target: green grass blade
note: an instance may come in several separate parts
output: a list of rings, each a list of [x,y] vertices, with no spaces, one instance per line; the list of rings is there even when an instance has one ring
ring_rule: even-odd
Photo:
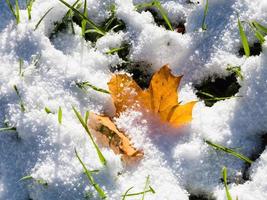
[[[242,44],[243,46],[246,57],[249,57],[250,55],[250,49],[247,37],[245,33],[241,22],[239,18],[238,19],[238,26],[241,39]]]
[[[264,33],[265,34],[267,34],[267,27],[266,27],[255,21],[252,21],[253,26],[259,30],[260,31]]]
[[[58,113],[58,120],[59,124],[62,124],[62,110],[61,106],[59,106]]]
[[[32,6],[35,0],[27,0],[26,3],[27,7],[28,19],[31,20],[31,16]]]
[[[13,87],[19,99],[20,107],[22,112],[25,112],[26,110],[23,102],[17,87],[15,84]]]
[[[127,196],[127,195],[130,191],[131,190],[135,187],[130,187],[130,188],[126,190],[126,191],[122,196],[122,200],[125,200]]]
[[[48,114],[52,113],[50,109],[47,107],[45,107],[45,112]]]
[[[16,14],[16,21],[18,25],[20,22],[20,16],[19,7],[18,0],[15,0]]]
[[[144,200],[145,196],[145,191],[146,191],[148,186],[149,186],[150,181],[149,178],[151,177],[147,176],[144,189],[143,191],[142,200]]]
[[[206,143],[212,147],[217,150],[223,151],[231,155],[251,164],[254,162],[247,157],[237,152],[232,149],[226,147],[218,144],[216,144],[208,140],[204,140],[205,142]]]
[[[75,152],[76,156],[81,164],[87,177],[89,181],[98,193],[101,199],[106,199],[107,197],[105,193],[99,185],[95,182],[93,177],[91,173],[87,168],[79,156],[75,148]]]
[[[77,111],[75,107],[72,107],[75,114],[78,119],[86,131],[88,135],[96,150],[100,161],[103,165],[106,165],[106,160],[99,148],[97,144],[96,144],[92,135],[87,126],[87,122],[85,122],[83,118],[79,112]]]
[[[19,58],[19,76],[23,77],[21,76],[23,76],[22,67],[23,69],[23,64],[24,62],[22,58]]]
[[[227,200],[232,200],[232,198],[229,191],[227,183],[227,169],[228,168],[224,167],[223,166],[222,173],[224,184],[225,190],[226,192]]]
[[[16,127],[3,127],[5,128],[0,128],[0,132],[9,131],[16,131]]]
[[[6,4],[7,4],[11,12],[16,19],[16,14],[10,1],[11,0],[6,0]]]
[[[98,33],[102,33],[99,35],[103,35],[101,36],[105,35],[105,31],[97,25],[91,20],[82,13],[77,10],[74,6],[72,6],[63,0],[58,0],[70,9],[75,13],[81,17],[89,23],[87,24],[90,24],[94,29],[98,30]]]
[[[36,25],[34,31],[36,30],[42,21],[53,8],[52,6],[51,8],[46,11],[46,12],[41,18]]]
[[[18,180],[18,182],[23,181],[30,180],[34,178],[30,175],[26,175],[28,176],[25,176]]]
[[[84,82],[76,82],[77,87],[78,87],[84,91],[86,91],[87,87],[89,87],[94,90],[100,92],[107,94],[110,94],[110,92],[104,89],[100,88],[97,87],[93,85],[86,81]]]
[[[209,4],[208,0],[206,0],[206,2],[204,10],[204,14],[202,22],[202,30],[207,30],[206,18],[208,13]]]
[[[82,32],[82,36],[85,37],[85,33],[87,24],[87,22],[84,18],[81,23]],[[87,8],[87,0],[84,1],[84,6],[83,15],[86,17],[88,17]]]
[[[166,23],[168,27],[171,31],[175,31],[174,30],[170,22],[170,20],[169,20],[167,15],[161,4],[158,0],[155,0],[154,3],[155,6],[159,11],[161,15]]]
[[[106,52],[106,54],[110,55],[114,54],[114,53],[122,50],[126,48],[127,47],[120,47],[116,48],[113,48]]]
[[[160,2],[157,0],[153,0],[152,2],[148,3],[143,3],[137,4],[136,3],[135,8],[138,10],[149,7],[154,7],[158,9],[160,13],[160,14],[170,30],[173,31],[174,31],[174,30],[168,17]]]

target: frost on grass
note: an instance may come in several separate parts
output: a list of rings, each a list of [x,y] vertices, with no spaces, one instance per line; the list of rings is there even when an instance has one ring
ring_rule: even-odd
[[[172,199],[186,200],[193,196],[204,196],[222,200],[226,198],[221,175],[222,165],[227,167],[230,192],[233,198],[244,200],[253,199],[266,200],[266,150],[262,153],[264,146],[262,138],[267,132],[267,82],[267,47],[265,42],[259,55],[246,58],[238,53],[242,47],[237,24],[237,12],[242,21],[256,20],[263,25],[267,25],[267,3],[261,0],[249,1],[210,0],[208,14],[206,18],[207,31],[200,30],[206,1],[168,0],[160,1],[173,26],[179,22],[185,22],[186,34],[169,31],[163,26],[158,26],[152,14],[148,10],[136,11],[134,4],[150,1],[115,0],[117,1],[88,0],[88,17],[101,25],[110,15],[109,9],[112,4],[116,4],[116,17],[124,22],[126,28],[118,32],[109,32],[95,43],[82,39],[80,25],[74,24],[75,34],[68,32],[60,32],[54,38],[50,37],[56,23],[62,19],[69,9],[57,0],[44,1],[35,0],[32,10],[32,21],[28,20],[25,1],[19,1],[21,23],[17,25],[5,2],[1,1],[0,8],[0,126],[16,126],[16,131],[0,132],[0,199],[32,199],[36,200],[57,199],[97,199],[97,193],[87,180],[82,168],[75,155],[75,147],[89,170],[100,170],[93,173],[95,180],[111,199],[120,199],[122,194],[131,187],[133,193],[143,191],[147,175],[150,177],[150,183],[156,193],[147,193],[145,199]],[[97,92],[89,88],[84,91],[77,87],[76,82],[88,82],[96,87],[107,89],[107,84],[112,74],[109,69],[126,62],[116,53],[106,54],[110,49],[120,47],[124,42],[129,43],[128,63],[146,63],[150,65],[149,75],[165,64],[169,63],[174,73],[184,75],[180,89],[180,98],[183,102],[197,98],[195,86],[212,77],[224,78],[230,75],[227,66],[241,66],[242,79],[237,77],[238,83],[241,87],[235,95],[240,97],[217,102],[211,107],[207,107],[201,99],[193,111],[193,120],[191,124],[179,129],[174,129],[165,124],[160,124],[158,120],[130,109],[114,120],[117,126],[127,134],[136,147],[144,150],[145,154],[144,159],[135,166],[126,167],[110,149],[100,148],[107,161],[107,166],[101,166],[94,148],[85,132],[72,111],[73,105],[83,114],[88,110],[98,113],[113,113],[114,109],[109,95]],[[259,158],[250,166],[228,154],[214,150],[203,141],[205,139],[232,148],[251,158]],[[248,26],[243,26],[251,46],[258,41]],[[42,21],[36,31],[32,29],[51,6],[53,8]],[[15,84],[25,107],[25,112],[21,111],[20,100],[14,89]],[[62,108],[62,124],[58,124],[58,107]],[[32,179],[17,182],[19,179],[30,174]],[[20,72],[19,59],[23,59],[23,64]],[[52,113],[46,113],[45,108],[49,108]],[[140,199],[139,195],[129,199]],[[76,1],[69,0],[70,5]],[[123,71],[132,71],[127,68]]]

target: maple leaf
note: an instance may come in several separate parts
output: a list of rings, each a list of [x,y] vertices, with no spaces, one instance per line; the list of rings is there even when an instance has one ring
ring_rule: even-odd
[[[123,133],[118,130],[115,125],[110,119],[109,117],[98,115],[92,112],[90,112],[89,117],[87,124],[90,130],[94,135],[96,138],[98,142],[102,143],[102,145],[107,146],[108,146],[113,150],[115,154],[123,154],[122,158],[125,162],[129,163],[134,162],[143,156],[143,152],[133,147],[131,143],[129,138]]]
[[[116,114],[118,115],[129,107],[140,106],[141,108],[145,108],[149,111],[158,115],[163,122],[168,122],[176,127],[189,123],[192,119],[192,110],[196,102],[197,101],[193,101],[182,105],[178,103],[178,94],[177,90],[179,86],[182,76],[175,77],[177,76],[172,75],[168,65],[164,65],[159,71],[154,74],[152,78],[148,89],[142,90],[138,85],[132,78],[125,74],[117,74],[113,76],[108,84],[112,99],[116,109]]]

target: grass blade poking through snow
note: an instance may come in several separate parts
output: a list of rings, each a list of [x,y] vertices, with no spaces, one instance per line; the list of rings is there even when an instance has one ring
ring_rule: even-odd
[[[28,19],[31,20],[31,16],[32,6],[35,0],[26,0],[27,10],[28,15]]]
[[[0,128],[0,132],[9,131],[16,131],[16,128],[14,127],[3,127],[5,128]]]
[[[142,192],[132,193],[128,194],[128,193],[133,187],[130,188],[124,193],[122,200],[125,200],[125,197],[131,196],[135,196],[142,195],[142,199],[140,200],[144,200],[145,198],[145,194],[149,192],[152,192],[150,193],[155,194],[155,190],[149,185],[150,179],[149,181],[149,176],[147,176],[145,186],[143,191]]]
[[[85,37],[85,33],[87,24],[87,22],[84,18],[81,23],[82,32],[82,36]],[[87,0],[84,1],[84,6],[83,15],[86,17],[88,17],[87,8]]]
[[[24,104],[20,95],[18,89],[16,85],[13,86],[13,87],[19,99],[21,111],[24,112],[25,112],[26,109],[25,108]]]
[[[208,10],[209,4],[208,0],[206,0],[206,2],[204,10],[204,14],[202,22],[202,30],[207,30],[206,17],[208,13]]]
[[[249,163],[250,164],[251,164],[254,162],[247,157],[231,149],[221,145],[217,144],[214,143],[208,140],[204,140],[205,142],[206,143],[212,147],[217,150],[223,151],[231,155],[236,157]]]
[[[62,124],[62,110],[61,106],[59,106],[58,113],[58,120],[59,124]]]
[[[76,115],[78,119],[86,131],[91,140],[91,141],[93,144],[97,152],[99,159],[100,160],[102,164],[106,165],[106,160],[101,152],[99,148],[95,142],[93,137],[87,126],[87,121],[85,121],[81,115],[76,109],[75,107],[72,107],[74,112]]]
[[[239,18],[238,19],[238,26],[241,39],[241,40],[244,50],[246,57],[249,57],[250,55],[250,48],[249,46],[247,37],[245,33],[241,22]]]
[[[89,87],[94,90],[100,92],[108,94],[110,94],[110,92],[104,89],[100,88],[97,87],[91,84],[87,81],[83,82],[76,82],[77,87],[78,87],[84,91],[86,92],[87,88]]]
[[[137,10],[149,7],[153,7],[157,8],[161,15],[168,27],[171,31],[175,31],[174,30],[166,13],[161,4],[158,0],[153,0],[152,2],[148,3],[142,3],[138,4],[135,6]]]
[[[34,31],[36,30],[42,21],[53,8],[52,6],[51,8],[46,11],[46,12],[41,18],[36,25]]]
[[[10,1],[11,0],[6,0],[6,2],[11,12],[15,18],[16,19],[16,23],[19,24],[20,22],[20,18],[19,7],[18,0],[15,0],[15,11],[14,9]]]
[[[225,190],[226,192],[227,200],[232,200],[232,198],[229,191],[227,183],[227,169],[228,168],[224,167],[223,166],[222,173],[224,184]]]
[[[86,20],[88,24],[92,26],[92,27],[95,31],[97,33],[103,36],[104,35],[106,34],[104,30],[97,25],[91,20],[86,16],[78,10],[63,0],[58,0],[70,9],[76,14],[80,16],[82,18],[84,19],[82,20]]]
[[[106,199],[106,197],[107,197],[105,193],[96,182],[95,182],[93,177],[91,173],[87,168],[79,156],[75,148],[75,152],[76,156],[81,164],[87,177],[89,181],[98,193],[101,199]]]

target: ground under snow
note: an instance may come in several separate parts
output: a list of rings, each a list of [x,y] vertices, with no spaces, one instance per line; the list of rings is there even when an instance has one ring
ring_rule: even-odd
[[[99,173],[95,175],[95,179],[106,192],[110,199],[118,200],[127,189],[133,186],[132,192],[142,192],[148,174],[150,178],[150,185],[156,190],[155,194],[146,193],[145,199],[165,200],[188,200],[190,194],[211,196],[219,200],[227,199],[221,179],[221,166],[226,166],[228,170],[230,192],[234,198],[241,200],[267,200],[267,153],[266,149],[248,170],[249,180],[243,182],[242,174],[246,166],[243,161],[224,153],[215,151],[204,143],[202,139],[208,139],[226,146],[237,148],[242,153],[248,156],[258,153],[263,136],[267,131],[267,44],[263,45],[263,50],[260,55],[248,58],[237,56],[241,44],[237,24],[237,13],[241,20],[256,20],[263,24],[267,25],[267,0],[210,0],[207,21],[208,30],[204,32],[200,30],[203,15],[204,3],[190,4],[185,0],[161,0],[172,22],[179,21],[186,21],[186,35],[165,30],[155,24],[152,15],[148,12],[139,13],[134,10],[133,3],[145,2],[141,0],[88,0],[89,16],[96,21],[101,21],[108,16],[107,8],[114,2],[117,6],[117,16],[127,24],[126,32],[110,33],[98,40],[95,47],[82,39],[79,33],[80,28],[76,26],[76,35],[62,34],[52,41],[48,38],[54,23],[62,18],[68,9],[57,0],[36,0],[33,7],[32,15],[33,19],[29,23],[25,7],[25,1],[21,0],[21,23],[17,26],[4,0],[0,1],[0,123],[3,128],[4,119],[17,128],[18,136],[11,132],[0,132],[0,199],[19,200],[83,199],[88,191],[94,193],[92,199],[97,199],[97,194],[88,182],[74,153],[75,147],[89,169],[100,169]],[[241,97],[218,102],[211,107],[206,107],[202,101],[198,102],[193,111],[193,121],[186,128],[174,130],[164,124],[160,124],[135,111],[126,111],[116,121],[117,126],[131,137],[136,147],[144,149],[145,157],[137,166],[125,167],[118,156],[109,149],[101,149],[108,161],[107,167],[102,166],[88,137],[74,115],[71,106],[76,106],[83,114],[87,109],[100,113],[113,111],[110,96],[91,90],[86,94],[75,86],[75,80],[86,81],[104,89],[111,76],[109,67],[122,62],[117,55],[105,55],[108,49],[119,46],[125,41],[131,41],[130,56],[132,60],[151,63],[153,72],[157,70],[163,65],[169,63],[174,73],[185,75],[180,88],[182,101],[197,99],[193,86],[210,76],[218,75],[223,77],[229,74],[226,70],[227,64],[241,65],[244,80],[238,80],[241,87],[236,95]],[[47,114],[43,108],[48,107],[55,113],[60,105],[63,111],[63,123],[59,125],[56,114]],[[24,175],[31,175],[36,179],[42,179],[49,183],[47,187],[32,180],[17,182]],[[21,112],[17,96],[12,85],[17,85],[27,111]],[[33,31],[35,24],[50,7],[54,7],[37,30]],[[18,58],[24,59],[24,78],[18,76],[19,71]],[[253,33],[247,31],[251,45],[255,40]],[[34,57],[40,57],[37,67],[31,64]],[[142,199],[138,196],[126,199]]]

